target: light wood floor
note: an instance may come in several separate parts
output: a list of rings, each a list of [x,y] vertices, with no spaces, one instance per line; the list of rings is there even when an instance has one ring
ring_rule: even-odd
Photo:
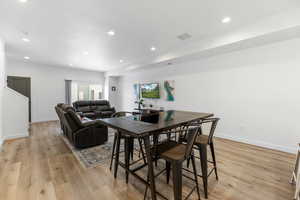
[[[126,185],[124,179],[124,169],[119,169],[118,179],[114,179],[112,173],[105,167],[98,167],[84,170],[68,148],[57,134],[58,130],[58,122],[49,122],[32,125],[31,130],[31,136],[27,138],[9,141],[4,144],[3,150],[0,154],[0,200],[35,200],[39,199],[52,200],[100,200],[111,199],[128,200],[143,199],[144,186],[139,181],[130,176],[130,184]],[[217,139],[215,144],[220,180],[217,182],[212,174],[209,180],[209,200],[285,200],[292,199],[293,193],[293,187],[288,183],[294,162],[294,155],[265,149],[249,145],[243,144],[221,139]],[[171,186],[160,183],[158,189],[163,192],[170,193]],[[202,189],[201,191],[202,200],[204,199]],[[158,182],[163,182],[164,176]]]

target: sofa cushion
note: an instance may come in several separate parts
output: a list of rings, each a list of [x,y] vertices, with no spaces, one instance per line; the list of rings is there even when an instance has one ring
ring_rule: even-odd
[[[81,106],[77,108],[77,111],[82,112],[90,112],[91,111],[90,106]]]
[[[107,105],[97,105],[95,110],[100,111],[104,111],[109,109],[110,107]]]
[[[95,114],[101,114],[103,112],[99,110],[96,110],[92,112]]]
[[[95,116],[96,115],[92,112],[86,112],[81,114],[83,115],[81,116],[89,118],[94,118]]]
[[[82,128],[82,123],[79,115],[74,112],[75,111],[69,110],[66,112],[71,116],[72,120],[74,120],[76,124],[77,122],[78,126],[81,126]]]
[[[115,113],[115,108],[114,107],[110,107],[110,108],[103,110],[106,111],[113,111],[111,112]]]
[[[93,111],[97,109],[97,106],[95,105],[91,105],[90,107],[90,111]]]
[[[109,107],[109,101],[105,100],[94,100],[96,101],[92,101],[92,104],[97,106],[100,105],[108,105]]]
[[[103,117],[111,117],[112,116],[114,112],[112,111],[102,111],[101,113]]]
[[[59,103],[58,102],[57,107],[61,108],[64,104],[63,103]]]
[[[102,111],[96,111],[98,110],[94,111],[95,118],[102,118]]]
[[[74,112],[75,112],[75,109],[71,106],[67,104],[63,104],[61,107],[61,108],[64,112],[68,112],[66,111],[70,110]]]
[[[71,132],[75,132],[83,127],[83,126],[80,119],[78,117],[75,112],[74,112],[70,110],[68,110],[68,111],[64,113],[65,119],[66,117],[67,125],[71,130]]]
[[[91,105],[91,101],[77,101],[73,103],[74,107],[85,106],[90,106]]]

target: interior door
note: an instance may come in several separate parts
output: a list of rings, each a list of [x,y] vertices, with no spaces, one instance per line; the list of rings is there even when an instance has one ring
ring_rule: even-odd
[[[31,122],[31,79],[28,77],[22,77],[12,76],[8,76],[7,79],[7,86],[12,89],[27,97],[28,97],[29,101],[29,122]]]

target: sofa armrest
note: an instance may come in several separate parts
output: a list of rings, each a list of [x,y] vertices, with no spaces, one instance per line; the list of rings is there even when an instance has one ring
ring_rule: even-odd
[[[108,109],[108,111],[112,111],[114,114],[116,112],[115,107],[112,107]]]
[[[105,126],[89,126],[91,127],[86,127],[81,129],[77,131],[72,134],[73,138],[73,143],[76,148],[84,148],[92,146],[99,145],[105,143],[108,139],[108,128]]]
[[[94,120],[92,121],[90,121],[82,123],[84,127],[88,127],[99,126],[104,126],[100,121]]]

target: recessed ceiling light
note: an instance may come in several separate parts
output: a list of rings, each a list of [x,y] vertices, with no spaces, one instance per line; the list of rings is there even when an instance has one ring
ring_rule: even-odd
[[[156,47],[153,46],[149,49],[152,51],[156,51]]]
[[[30,39],[26,38],[22,38],[23,41],[26,42],[30,42]]]
[[[72,62],[71,64],[70,62],[69,66],[73,66]]]
[[[29,60],[31,58],[27,56],[24,57],[25,60]]]
[[[84,55],[88,55],[90,53],[88,51],[84,51],[83,53]]]
[[[231,18],[229,17],[225,17],[222,19],[222,23],[229,23],[231,20]]]
[[[123,63],[124,61],[122,59],[118,62]]]
[[[25,3],[29,0],[19,0],[19,2],[24,3]]]
[[[112,30],[111,30],[106,33],[110,36],[114,36],[115,34],[116,33]]]

